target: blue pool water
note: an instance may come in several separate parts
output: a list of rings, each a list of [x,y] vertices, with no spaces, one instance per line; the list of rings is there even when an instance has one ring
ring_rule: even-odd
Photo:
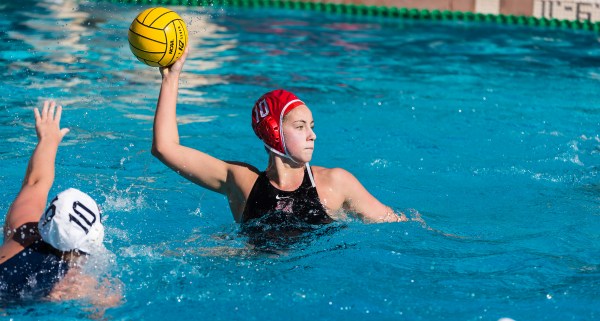
[[[159,71],[135,61],[125,39],[130,21],[145,7],[78,1],[24,1],[0,3],[0,55],[1,69],[0,158],[0,211],[4,214],[17,192],[28,158],[36,142],[31,109],[47,97],[64,104],[63,125],[72,129],[60,147],[54,193],[72,186],[93,194],[104,210],[108,253],[98,264],[103,275],[122,280],[125,303],[100,315],[109,320],[365,320],[497,320],[504,317],[516,320],[600,320],[600,73],[600,37],[594,33],[481,24],[372,19],[298,11],[263,9],[173,7],[188,23],[191,51],[182,81],[178,109],[182,142],[224,159],[241,160],[264,169],[267,157],[250,127],[250,108],[256,98],[270,89],[284,87],[296,93],[312,108],[318,136],[313,165],[347,168],[381,201],[414,217],[420,214],[431,229],[415,222],[368,225],[350,219],[308,236],[279,255],[245,251],[246,239],[232,219],[226,200],[181,178],[150,155],[152,119],[160,82]],[[1,318],[19,320],[72,320],[98,317],[85,302],[67,302],[1,306]]]

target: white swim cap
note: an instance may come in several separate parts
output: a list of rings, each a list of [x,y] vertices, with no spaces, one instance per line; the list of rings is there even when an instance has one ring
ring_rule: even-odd
[[[101,216],[99,208],[95,201],[88,195],[74,188],[70,188],[60,193],[53,199],[38,223],[39,232],[43,240],[57,249],[62,251],[79,250],[89,254],[95,251],[94,249],[102,248],[102,244],[104,236],[104,228],[101,222]]]

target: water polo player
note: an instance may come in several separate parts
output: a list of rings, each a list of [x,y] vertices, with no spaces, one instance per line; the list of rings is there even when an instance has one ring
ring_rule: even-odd
[[[4,226],[4,241],[0,249],[0,300],[7,301],[47,298],[52,300],[88,298],[92,303],[109,306],[119,302],[121,294],[109,293],[98,287],[95,279],[82,273],[81,268],[87,257],[103,249],[104,228],[101,221],[101,215],[98,205],[90,196],[76,189],[70,188],[58,194],[44,210],[55,175],[55,162],[58,146],[69,129],[60,129],[61,107],[52,102],[46,101],[41,112],[34,108],[38,143],[30,159],[20,191],[8,211]]]
[[[262,172],[248,164],[237,162],[227,162],[213,157],[203,152],[180,144],[176,118],[176,110],[179,78],[188,52],[187,48],[184,54],[173,66],[161,68],[162,82],[154,123],[152,152],[161,161],[184,177],[201,186],[226,196],[235,221],[245,223],[272,212],[284,213],[284,217],[297,219],[312,224],[325,224],[333,221],[341,212],[350,213],[367,222],[393,222],[407,220],[403,214],[399,215],[373,197],[353,175],[344,169],[309,166],[315,145],[316,135],[313,130],[314,123],[312,113],[305,103],[293,94],[281,89],[268,92],[257,100],[252,110],[252,127],[257,136],[263,141],[269,154],[269,160],[266,170]]]

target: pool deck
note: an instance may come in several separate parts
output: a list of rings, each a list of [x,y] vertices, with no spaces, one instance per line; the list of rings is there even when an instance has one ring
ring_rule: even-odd
[[[403,8],[414,8],[418,9],[462,11],[490,14],[516,15],[519,16],[532,16],[537,18],[560,19],[597,22],[595,21],[600,21],[600,0],[574,0],[570,1],[548,0],[311,0],[317,2],[324,2],[342,4],[359,4]]]

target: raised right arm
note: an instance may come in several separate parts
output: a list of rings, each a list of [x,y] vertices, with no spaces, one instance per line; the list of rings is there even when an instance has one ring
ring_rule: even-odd
[[[26,223],[35,222],[37,223],[44,211],[48,195],[54,181],[55,169],[55,161],[58,147],[63,137],[68,133],[69,129],[66,128],[60,129],[60,122],[62,111],[62,107],[57,105],[52,101],[45,101],[41,113],[36,107],[34,110],[38,143],[30,159],[21,188],[17,196],[9,208],[4,227],[4,239],[5,243],[12,238],[12,234],[15,229]]]
[[[188,53],[187,47],[182,57],[175,62],[172,66],[161,68],[162,83],[154,120],[152,154],[177,173],[193,182],[210,190],[224,194],[228,193],[225,186],[228,172],[228,163],[211,156],[203,152],[180,145],[176,115],[179,77]]]

